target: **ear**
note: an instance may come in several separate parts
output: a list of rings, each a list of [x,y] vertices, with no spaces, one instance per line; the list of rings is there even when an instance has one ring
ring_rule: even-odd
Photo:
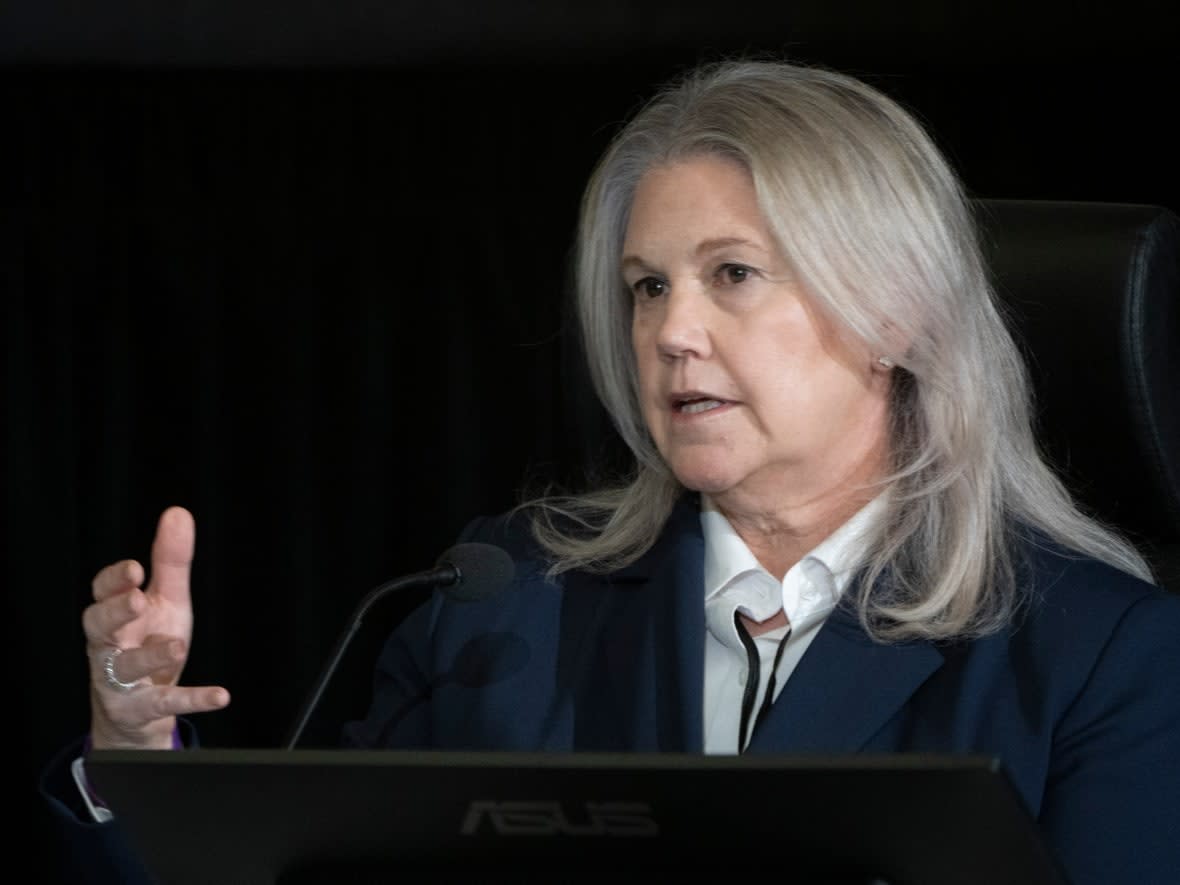
[[[898,326],[893,319],[885,319],[878,333],[869,343],[873,371],[887,374],[904,361],[909,352],[914,331],[908,332]]]

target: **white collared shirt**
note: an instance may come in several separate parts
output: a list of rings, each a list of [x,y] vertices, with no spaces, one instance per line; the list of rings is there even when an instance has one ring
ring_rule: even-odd
[[[790,633],[776,671],[775,699],[837,602],[860,562],[861,535],[873,522],[884,502],[879,495],[793,566],[780,582],[761,565],[724,515],[703,495],[701,521],[705,544],[704,562],[706,631],[704,686],[704,752],[714,754],[737,754],[742,700],[749,669],[746,651],[734,622],[735,609],[760,622],[783,610],[790,624]],[[786,626],[754,637],[760,660],[755,709],[762,704],[779,642],[789,630]]]

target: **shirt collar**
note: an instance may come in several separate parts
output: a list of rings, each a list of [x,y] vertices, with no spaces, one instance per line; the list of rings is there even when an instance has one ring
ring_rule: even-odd
[[[884,507],[884,497],[878,495],[808,553],[788,573],[782,583],[782,606],[796,627],[799,614],[810,614],[814,609],[830,610],[844,591],[861,562],[864,535],[879,517]],[[710,601],[744,578],[759,574],[779,584],[761,565],[728,520],[706,496],[702,495],[700,516],[705,546],[704,566],[705,602]],[[815,584],[826,585],[825,599],[813,599],[805,612],[800,611],[801,603],[793,593],[799,582],[799,572],[804,573]]]

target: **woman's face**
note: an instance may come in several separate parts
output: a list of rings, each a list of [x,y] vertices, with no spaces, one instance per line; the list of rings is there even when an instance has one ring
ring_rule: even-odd
[[[740,165],[725,158],[702,156],[652,168],[642,179],[636,193],[623,247],[622,274],[633,295],[632,343],[638,366],[644,420],[661,454],[681,483],[734,507],[757,508],[806,503],[849,482],[876,478],[883,464],[887,437],[889,376],[866,350],[847,344],[816,311],[779,250],[757,204],[752,179]]]

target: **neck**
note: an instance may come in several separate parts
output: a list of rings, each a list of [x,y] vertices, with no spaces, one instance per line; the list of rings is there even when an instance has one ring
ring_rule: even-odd
[[[882,475],[879,469],[855,471],[819,494],[801,495],[793,498],[789,495],[770,500],[754,501],[729,494],[709,498],[710,502],[724,515],[763,567],[780,580],[793,565],[846,522],[879,493],[880,489],[872,481]]]

